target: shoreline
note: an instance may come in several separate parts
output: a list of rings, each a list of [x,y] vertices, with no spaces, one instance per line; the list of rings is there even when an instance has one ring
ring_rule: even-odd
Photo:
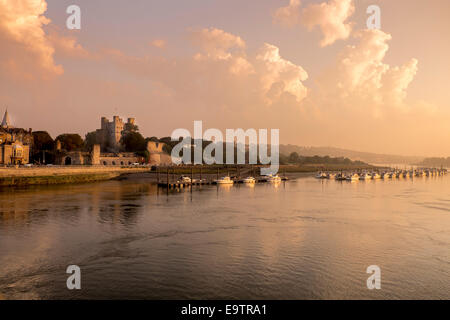
[[[0,187],[4,187],[36,185],[51,185],[66,184],[87,183],[103,181],[116,179],[121,180],[135,180],[144,179],[150,182],[158,182],[158,171],[151,171],[150,167],[116,167],[94,166],[50,166],[52,167],[12,168],[0,168]],[[220,166],[210,165],[212,166],[192,167],[164,167],[158,168],[160,179],[165,181],[167,174],[167,170],[169,170],[170,179],[177,178],[181,175],[191,176],[191,171],[195,178],[202,177],[208,179],[216,179],[218,172],[220,177],[226,175],[238,175],[245,176],[252,175],[259,176],[259,167],[244,167],[237,171],[236,167]],[[309,175],[318,171],[337,171],[358,170],[371,168],[373,169],[378,168],[373,166],[366,167],[329,165],[281,165],[278,172],[280,176],[288,176]]]
[[[58,167],[21,168],[0,168],[0,187],[26,186],[31,185],[47,185],[68,184],[85,183],[110,180],[125,175],[136,173],[148,172],[150,169],[146,167],[142,168],[116,167],[91,167],[87,166],[69,167]]]

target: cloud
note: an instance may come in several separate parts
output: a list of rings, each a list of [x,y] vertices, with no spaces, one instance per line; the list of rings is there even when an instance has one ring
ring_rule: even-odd
[[[154,47],[161,49],[164,49],[166,47],[167,43],[167,41],[162,39],[156,39],[152,41],[151,42],[150,44]]]
[[[282,7],[278,9],[277,9],[273,16],[273,23],[278,24],[289,27],[292,27],[298,24],[300,20],[300,11],[301,1],[299,0],[290,0],[288,6]]]
[[[301,16],[302,23],[310,30],[317,26],[320,28],[323,34],[323,38],[319,44],[323,47],[333,44],[336,41],[342,39],[347,39],[351,33],[353,24],[347,21],[349,17],[353,15],[355,8],[352,0],[330,0],[330,1],[317,4],[312,4],[303,9]]]
[[[53,57],[55,50],[45,33],[43,27],[51,22],[43,15],[47,9],[47,5],[46,1],[38,0],[0,0],[0,42],[2,45],[0,52],[0,68],[13,76],[21,78],[33,78],[37,76],[44,78],[62,74],[63,70],[62,66],[56,65]]]
[[[64,36],[60,30],[55,26],[51,24],[51,20],[44,16],[47,9],[47,4],[45,0],[0,0],[0,42],[1,46],[0,55],[0,76],[12,78],[19,80],[28,79],[50,79],[56,76],[63,74],[64,70],[62,65],[55,63],[55,55],[57,54],[63,57],[76,58],[86,58],[91,57],[91,54],[81,46],[73,36]],[[47,34],[44,30],[44,26],[48,32]]]
[[[77,39],[74,37],[64,36],[59,33],[55,31],[49,32],[48,39],[49,41],[54,48],[56,53],[66,57],[75,58],[79,58],[81,59],[93,57],[93,54],[85,49],[81,44],[77,43]]]
[[[201,48],[207,57],[219,60],[224,60],[229,59],[232,55],[232,51],[238,52],[242,52],[243,49],[245,49],[245,43],[240,37],[216,28],[203,28],[205,29],[191,31],[191,38],[194,44]]]
[[[170,98],[195,107],[202,105],[206,108],[210,108],[219,104],[223,110],[235,110],[245,113],[247,109],[255,111],[262,106],[282,105],[281,101],[289,103],[298,107],[307,94],[307,89],[303,83],[309,76],[303,68],[285,59],[280,55],[279,48],[266,42],[257,53],[247,53],[245,41],[238,36],[215,28],[199,30],[191,31],[191,39],[198,51],[190,58],[180,58],[166,59],[152,56],[142,57],[133,57],[116,50],[110,50],[107,54],[114,63],[127,71],[148,79],[161,90],[171,96]]]
[[[307,95],[307,89],[302,82],[308,79],[308,73],[300,66],[296,65],[289,61],[282,58],[279,52],[279,48],[273,45],[265,43],[256,58],[261,65],[260,71],[260,75],[262,86],[267,98],[272,102],[276,99],[279,99],[283,93],[288,93],[294,96],[297,102],[301,102]]]
[[[193,43],[203,51],[197,53],[194,57],[195,60],[200,61],[222,61],[227,63],[229,71],[234,74],[248,74],[254,72],[252,65],[247,59],[245,50],[246,44],[240,37],[216,28],[206,28],[204,29],[191,31],[191,38]]]
[[[354,45],[348,45],[340,54],[335,65],[319,79],[320,95],[325,96],[338,103],[340,102],[347,105],[363,106],[367,108],[371,108],[374,113],[379,116],[382,108],[396,107],[403,108],[407,89],[414,78],[418,69],[418,63],[417,59],[411,59],[402,66],[391,66],[383,62],[389,47],[388,42],[392,36],[379,30],[362,30],[355,33],[355,37],[359,42]]]
[[[281,98],[283,94],[289,94],[293,96],[298,103],[306,97],[307,91],[302,82],[306,80],[308,76],[304,69],[282,58],[279,52],[279,48],[273,45],[265,43],[257,55],[249,58],[245,50],[246,44],[240,37],[226,32],[222,30],[211,28],[213,29],[204,29],[195,34],[196,44],[205,52],[195,55],[195,60],[200,61],[205,59],[230,64],[227,68],[230,73],[236,75],[243,77],[249,77],[246,81],[256,81],[258,85],[250,84],[249,88],[260,87],[263,99],[267,104],[271,104],[276,100]],[[210,65],[211,69],[207,72],[214,72],[220,65]]]

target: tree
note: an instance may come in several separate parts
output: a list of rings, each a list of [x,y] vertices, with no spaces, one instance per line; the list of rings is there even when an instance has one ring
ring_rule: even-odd
[[[99,143],[97,140],[97,135],[96,131],[91,131],[93,132],[88,132],[85,137],[84,146],[85,150],[87,151],[92,150],[92,149],[94,145]]]
[[[54,141],[48,133],[49,132],[43,131],[36,131],[32,133],[33,137],[33,151],[36,152],[40,152],[44,150],[47,151],[53,150],[54,146]]]
[[[60,141],[62,149],[68,151],[77,151],[82,149],[84,144],[83,140],[79,134],[61,134],[54,140],[56,140]]]
[[[52,163],[54,158],[53,153],[54,145],[54,141],[49,134],[45,131],[36,131],[32,133],[33,137],[31,159],[32,162],[45,163]]]
[[[136,125],[131,123],[127,123],[124,125],[124,129],[122,133],[125,134],[128,132],[137,132],[139,131],[139,127]]]
[[[297,152],[292,152],[289,157],[289,162],[293,163],[297,163],[299,160],[299,156]]]
[[[134,152],[145,151],[146,149],[146,141],[143,136],[139,133],[137,132],[130,131],[125,133],[122,137],[120,142],[124,147],[125,151],[130,152]]]

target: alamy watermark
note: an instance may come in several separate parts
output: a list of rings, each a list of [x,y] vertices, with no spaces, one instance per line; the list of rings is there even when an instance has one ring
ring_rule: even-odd
[[[379,6],[377,5],[371,5],[367,8],[366,13],[370,15],[367,20],[367,28],[370,29],[376,29],[380,30],[381,28],[381,10]]]
[[[75,5],[71,5],[67,7],[66,12],[66,13],[71,15],[66,19],[66,25],[69,30],[73,30],[75,29],[80,30],[81,28],[81,9],[79,6]]]
[[[71,265],[67,267],[66,272],[67,274],[71,274],[68,278],[66,282],[67,288],[70,290],[75,290],[73,289],[80,290],[81,288],[81,270],[79,266],[75,265]]]
[[[172,141],[180,141],[177,145],[173,147],[171,154],[173,164],[224,164],[224,142],[226,155],[225,164],[231,165],[238,164],[254,164],[271,165],[267,168],[261,168],[261,175],[276,174],[279,169],[279,129],[270,129],[270,144],[268,141],[268,129],[256,129],[226,129],[225,136],[225,140],[223,133],[218,129],[210,128],[203,132],[203,126],[202,121],[194,121],[194,135],[187,129],[177,129],[173,131],[171,137]],[[211,142],[203,149],[203,141]],[[246,160],[246,154],[248,154],[248,163]],[[270,146],[270,154],[268,151]],[[248,145],[246,142],[248,138]]]
[[[366,273],[371,274],[372,274],[367,280],[367,288],[370,290],[377,289],[377,290],[381,289],[381,270],[379,266],[375,265],[370,265],[372,266],[367,267]]]

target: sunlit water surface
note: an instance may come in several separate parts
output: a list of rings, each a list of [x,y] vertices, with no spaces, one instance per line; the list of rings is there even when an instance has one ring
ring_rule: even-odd
[[[87,298],[178,299],[311,299],[450,298],[450,176],[386,181],[372,181],[349,183],[302,178],[277,185],[263,184],[252,187],[241,185],[229,187],[206,186],[168,193],[145,181],[113,181],[91,184],[32,188],[0,192],[0,298],[61,299]],[[366,268],[374,264],[381,268],[382,290],[368,290]],[[73,263],[81,268],[81,290],[68,290],[66,268]]]

